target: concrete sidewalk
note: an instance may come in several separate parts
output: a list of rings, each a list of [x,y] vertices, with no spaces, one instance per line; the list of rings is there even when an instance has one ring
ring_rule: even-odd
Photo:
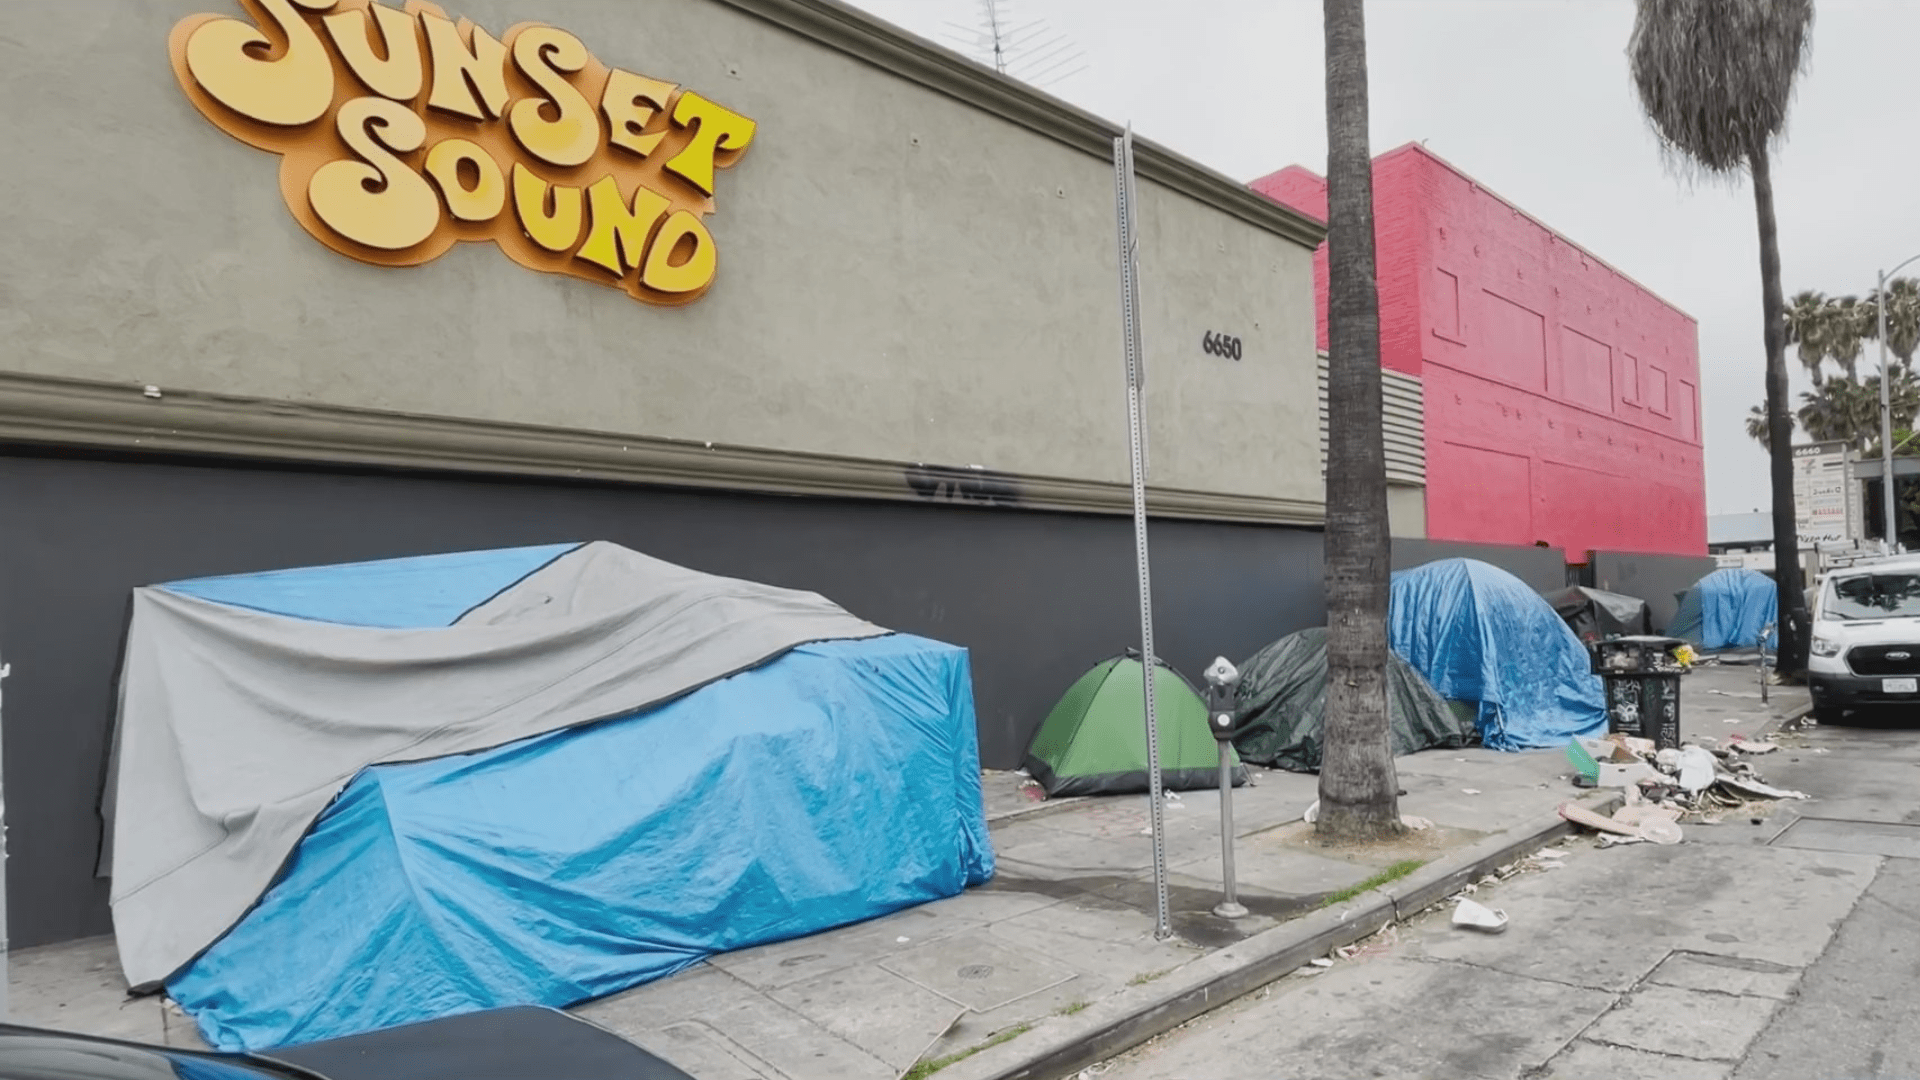
[[[865,1078],[886,1080],[999,1043],[1007,1043],[969,1066],[1019,1058],[1017,1050],[1040,1049],[1083,1020],[1127,1010],[1160,980],[1173,987],[1197,972],[1238,963],[1234,946],[1297,919],[1305,927],[1386,868],[1415,859],[1428,867],[1416,877],[1442,876],[1469,851],[1505,850],[1495,836],[1545,839],[1555,807],[1576,795],[1561,750],[1506,754],[1476,749],[1428,752],[1398,760],[1403,812],[1435,823],[1396,847],[1359,854],[1318,849],[1300,815],[1317,796],[1314,776],[1255,769],[1254,785],[1235,790],[1236,858],[1247,918],[1230,922],[1211,915],[1221,884],[1217,793],[1186,792],[1166,809],[1172,939],[1156,941],[1145,796],[1034,802],[1012,774],[987,774],[988,804],[999,867],[995,880],[966,894],[818,935],[715,957],[674,977],[580,1007],[576,1012],[674,1061],[702,1080]],[[15,953],[10,965],[14,1018],[19,1022],[197,1046],[190,1022],[160,999],[127,1000],[108,938]],[[1688,738],[1750,735],[1805,706],[1804,690],[1775,688],[1764,708],[1753,668],[1708,667],[1685,679],[1683,711]]]

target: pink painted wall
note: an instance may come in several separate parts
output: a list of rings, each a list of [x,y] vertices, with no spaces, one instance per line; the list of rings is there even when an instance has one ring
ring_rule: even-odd
[[[1434,539],[1526,545],[1540,540],[1574,553],[1595,549],[1682,555],[1705,554],[1705,483],[1699,416],[1697,327],[1692,319],[1416,144],[1378,156],[1373,167],[1383,366],[1421,377],[1426,391],[1427,534]],[[1253,182],[1254,190],[1324,220],[1325,180],[1296,165]],[[1315,260],[1321,348],[1325,348],[1325,246]]]

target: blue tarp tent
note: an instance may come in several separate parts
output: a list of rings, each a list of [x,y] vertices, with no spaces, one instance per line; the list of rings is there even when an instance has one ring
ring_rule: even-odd
[[[1605,726],[1602,681],[1591,673],[1587,650],[1551,606],[1518,578],[1487,563],[1451,558],[1392,575],[1388,633],[1392,649],[1411,664],[1444,699],[1478,704],[1477,721],[1483,745],[1502,751],[1564,746],[1572,736],[1596,733]]]
[[[429,694],[403,697],[401,718],[455,696],[463,672],[481,680],[564,638],[533,694],[544,694],[560,670],[564,703],[643,683],[703,652],[725,654],[696,685],[636,690],[641,706],[565,725],[536,717],[533,734],[449,753],[389,752],[345,778],[243,916],[164,979],[167,991],[221,1050],[262,1050],[507,1004],[566,1006],[671,974],[713,953],[815,932],[957,893],[992,876],[993,858],[983,812],[969,666],[965,649],[865,625],[819,597],[693,573],[607,544],[432,557],[175,584],[137,594],[128,665],[129,696],[198,695],[192,663],[166,648],[169,633],[202,633],[192,644],[237,637],[260,650],[311,629],[319,662],[357,678],[371,655],[428,651]],[[132,701],[121,711],[115,868],[132,864],[142,789],[127,758],[151,723]],[[171,713],[181,755],[206,754],[199,716],[236,710],[211,690]],[[282,707],[274,685],[237,653],[220,670],[242,686],[237,701],[277,703],[254,720],[269,728]],[[173,661],[179,686],[139,682],[148,652]],[[617,639],[600,629],[641,610],[644,633]],[[445,717],[433,716],[407,744],[441,737]],[[607,665],[612,655],[640,655],[632,672]],[[149,961],[121,947],[129,973]],[[128,915],[116,872],[116,922]],[[177,606],[186,631],[165,621]],[[432,653],[448,635],[460,648]]]
[[[1681,595],[1676,615],[1670,623],[1668,634],[1709,650],[1758,647],[1763,629],[1777,621],[1778,588],[1774,580],[1763,573],[1743,568],[1727,568],[1710,573]],[[1774,647],[1778,635],[1767,634],[1767,647]]]

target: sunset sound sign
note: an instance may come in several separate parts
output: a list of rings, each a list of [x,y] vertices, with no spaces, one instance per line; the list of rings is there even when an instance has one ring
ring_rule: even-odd
[[[464,18],[455,23],[435,4],[412,0],[401,10],[367,0],[241,0],[249,19],[200,14],[181,21],[169,36],[172,67],[189,100],[213,125],[251,146],[280,155],[280,192],[293,215],[314,238],[342,254],[380,266],[413,266],[433,261],[461,241],[491,242],[517,264],[623,289],[638,300],[658,304],[687,304],[711,287],[717,268],[716,242],[703,220],[715,210],[716,171],[734,165],[755,137],[754,121],[675,83],[604,65],[572,33],[537,23],[516,24],[498,38]]]

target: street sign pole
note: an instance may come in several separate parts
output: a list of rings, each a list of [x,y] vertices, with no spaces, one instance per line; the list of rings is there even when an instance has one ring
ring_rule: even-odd
[[[1141,626],[1144,691],[1144,715],[1149,783],[1149,810],[1156,903],[1155,939],[1171,937],[1165,853],[1163,792],[1155,706],[1156,655],[1154,649],[1145,496],[1145,471],[1142,391],[1144,376],[1141,339],[1132,133],[1130,125],[1113,143],[1120,271],[1120,290],[1126,370],[1134,527]]]

